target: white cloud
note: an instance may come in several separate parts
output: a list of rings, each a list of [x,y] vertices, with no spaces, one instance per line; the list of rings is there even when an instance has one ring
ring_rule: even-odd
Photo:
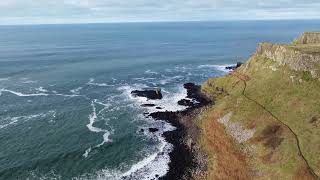
[[[232,19],[277,19],[282,18],[286,19],[303,18],[313,18],[320,17],[320,4],[318,0],[226,0],[128,0],[124,1],[118,0],[0,0],[0,25],[5,21],[13,20],[27,22],[36,19],[40,19],[49,23],[59,21],[64,22],[81,21],[85,22],[90,20],[101,21],[141,21],[196,20],[209,20]]]

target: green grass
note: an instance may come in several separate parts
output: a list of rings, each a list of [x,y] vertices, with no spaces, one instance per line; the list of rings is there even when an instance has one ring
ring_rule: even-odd
[[[310,72],[308,71],[304,71],[302,74],[302,79],[306,81],[308,81],[312,80],[312,76]]]
[[[310,123],[311,117],[320,115],[320,81],[312,78],[310,72],[300,72],[294,71],[285,66],[278,66],[274,61],[264,58],[255,56],[238,70],[240,73],[248,75],[250,79],[247,83],[246,95],[264,106],[283,122],[289,126],[298,136],[302,151],[308,161],[317,174],[320,175],[320,128],[315,127]],[[235,77],[230,75],[221,78],[209,79],[203,86],[203,91],[216,100],[215,111],[219,111],[226,114],[231,111],[234,113],[232,120],[241,123],[249,128],[253,126],[256,128],[255,138],[260,136],[262,131],[267,127],[274,124],[280,123],[260,107],[243,97],[241,93],[245,85]],[[289,130],[283,127],[285,129],[281,136],[284,139],[280,146],[273,150],[262,145],[264,144],[251,141],[247,142],[246,145],[254,145],[255,149],[253,153],[255,158],[250,159],[252,166],[269,175],[275,177],[282,179],[291,179],[297,168],[304,167],[304,162],[299,156],[294,136]],[[273,153],[273,161],[267,163],[263,161],[262,157],[271,152]],[[215,93],[216,87],[223,87],[229,95]],[[277,71],[272,71],[269,67],[272,66],[277,67]],[[299,82],[300,79],[304,80]]]
[[[320,44],[293,44],[295,43],[288,45],[283,45],[286,47],[290,49],[291,49],[295,50],[300,51],[307,54],[320,54]]]

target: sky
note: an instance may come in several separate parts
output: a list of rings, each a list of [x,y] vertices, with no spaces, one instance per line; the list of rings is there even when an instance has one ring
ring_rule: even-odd
[[[32,0],[0,0],[0,24],[44,24],[77,23],[97,23],[120,22],[147,22],[170,21],[209,21],[232,20],[261,20],[284,19],[316,19],[320,18],[320,0],[124,0]]]

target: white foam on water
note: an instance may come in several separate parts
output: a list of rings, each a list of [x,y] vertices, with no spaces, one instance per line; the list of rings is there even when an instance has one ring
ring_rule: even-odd
[[[76,94],[80,94],[80,90],[84,88],[82,87],[78,87],[78,88],[70,90],[71,93]]]
[[[1,125],[0,123],[0,129],[2,129],[12,125],[15,125],[18,121],[19,117],[13,117],[11,120],[11,122],[4,124]]]
[[[112,134],[108,131],[105,131],[104,135],[103,133],[103,141],[99,144],[96,146],[98,148],[102,146],[106,143],[110,142],[111,140],[110,141],[109,136]]]
[[[169,169],[170,158],[169,154],[172,150],[173,149],[173,145],[165,141],[164,137],[161,135],[165,132],[170,131],[172,131],[176,128],[167,123],[163,122],[163,126],[159,128],[158,126],[159,130],[156,134],[156,136],[160,142],[160,143],[157,148],[158,151],[146,157],[140,161],[133,165],[131,167],[127,172],[122,173],[120,177],[124,179],[142,180],[157,179],[166,175]],[[150,136],[154,136],[154,134],[150,132]]]
[[[145,73],[148,74],[158,74],[160,73],[150,70],[146,70]]]
[[[157,78],[149,78],[141,77],[139,78],[133,78],[133,80],[141,81],[154,80]]]
[[[170,93],[167,91],[162,91],[163,93],[163,98],[160,100],[151,100],[144,97],[133,96],[131,93],[132,91],[141,89],[146,88],[147,88],[147,86],[143,84],[134,84],[133,86],[129,86],[129,85],[119,87],[118,90],[122,91],[124,96],[133,102],[137,106],[135,107],[139,107],[143,104],[155,104],[155,106],[153,107],[145,107],[150,113],[159,111],[163,112],[166,111],[178,111],[185,110],[187,106],[182,106],[177,103],[180,100],[186,98],[187,94],[187,90],[180,85],[177,89],[176,87],[176,92]],[[156,109],[156,107],[160,107],[163,109]]]
[[[74,95],[62,94],[50,94],[48,95],[57,96],[70,97],[84,97],[82,95],[72,94]]]
[[[49,91],[40,86],[39,88],[35,88],[37,91],[45,93]]]
[[[49,172],[44,174],[36,170],[33,170],[28,172],[28,176],[27,177],[23,177],[27,180],[32,180],[36,179],[41,180],[59,180],[63,179],[61,175],[57,175],[54,170],[49,171]]]
[[[105,106],[97,113],[97,117],[98,116],[103,112],[108,109],[112,106],[110,103],[107,103],[107,104],[97,100],[94,102],[100,105]]]
[[[171,125],[163,121],[156,121],[148,119],[149,122],[155,121],[153,123],[155,125],[160,123],[163,126],[157,127],[159,131],[155,133],[151,133],[147,135],[157,139],[160,143],[157,148],[159,150],[156,152],[151,154],[135,164],[128,170],[120,175],[118,179],[142,180],[157,179],[166,175],[169,169],[170,158],[169,153],[173,150],[173,145],[165,141],[165,138],[161,135],[165,132],[172,131],[176,128]],[[143,84],[135,84],[131,86],[127,85],[118,88],[119,91],[122,91],[124,96],[129,100],[133,102],[137,108],[146,108],[139,105],[144,104],[156,104],[154,105],[164,108],[159,110],[154,107],[147,108],[148,112],[165,111],[179,111],[187,108],[184,106],[180,106],[177,102],[187,96],[187,90],[180,85],[173,94],[167,91],[162,91],[164,96],[162,100],[149,100],[143,97],[136,97],[131,95],[131,91],[140,89],[147,88],[147,86]],[[148,133],[148,130],[145,130],[144,133]]]
[[[159,131],[155,134],[151,133],[148,135],[152,136],[156,135],[156,136],[160,142],[155,153],[152,153],[146,157],[131,166],[128,170],[121,172],[119,170],[103,169],[93,174],[88,175],[88,174],[84,175],[81,177],[73,178],[79,180],[92,179],[103,180],[107,179],[114,180],[143,180],[158,179],[166,175],[169,169],[170,158],[169,154],[173,148],[172,144],[166,142],[162,134],[167,131],[171,131],[176,128],[167,123],[163,122],[161,127],[158,127]],[[88,157],[91,150],[90,147],[83,156]],[[156,121],[159,122],[161,121]]]
[[[111,85],[104,83],[96,83],[94,78],[90,78],[88,83],[86,84],[90,85],[102,87],[111,87],[115,85]]]
[[[89,148],[86,150],[85,149],[85,153],[82,155],[86,158],[87,158],[92,149],[91,147]]]
[[[60,94],[50,94],[42,92],[43,93],[35,93],[27,94],[11,90],[5,89],[0,89],[0,95],[4,94],[3,93],[3,92],[7,92],[18,96],[21,97],[27,97],[42,96],[57,96],[72,97],[78,97],[82,95],[78,95],[72,94],[74,95]]]
[[[217,65],[213,65],[207,64],[209,65],[199,65],[198,68],[213,68],[219,71],[225,72],[227,73],[231,71],[225,68],[229,66],[234,66],[234,64]]]
[[[96,109],[95,105],[94,104],[96,100],[95,100],[91,102],[92,110],[93,108],[92,114],[89,115],[89,124],[87,124],[88,129],[92,132],[99,133],[99,132],[103,132],[103,130],[99,128],[93,126],[94,123],[97,118]]]
[[[31,84],[36,83],[39,81],[33,80],[29,80],[29,78],[21,78],[22,82],[20,83],[27,84]]]
[[[43,118],[49,116],[47,115],[52,115],[54,118],[56,113],[55,111],[49,111],[46,113],[41,113],[32,115],[20,116],[12,117],[8,117],[4,119],[3,118],[0,122],[0,129],[7,128],[7,127],[16,125],[20,122],[26,122],[35,118]],[[6,123],[2,124],[1,123],[5,122]]]
[[[170,68],[165,69],[166,72],[186,72],[190,71],[194,69],[193,67],[178,66],[174,66],[176,67]]]
[[[158,82],[162,85],[164,85],[176,80],[184,78],[183,76],[177,75],[179,76],[167,77],[163,77],[166,78],[159,81],[161,82]]]
[[[87,125],[87,129],[88,127],[89,131],[96,133],[104,133],[103,136],[103,141],[99,144],[94,147],[98,148],[107,143],[112,141],[109,137],[113,131],[112,129],[110,133],[110,131],[93,126],[93,125],[96,121],[98,118],[98,116],[103,109],[98,113],[97,114],[95,105],[96,103],[104,106],[107,107],[110,105],[106,104],[105,104],[101,102],[96,99],[91,102],[92,112],[89,116],[89,122]],[[83,155],[85,158],[88,157],[89,153],[90,153],[92,149],[91,147],[87,149]],[[107,123],[106,124],[107,126]]]
[[[0,78],[0,81],[8,81],[10,79],[8,78]]]
[[[0,89],[0,93],[7,92],[21,97],[25,97],[38,96],[47,96],[50,94],[43,93],[29,94],[25,94],[20,92],[4,89]]]

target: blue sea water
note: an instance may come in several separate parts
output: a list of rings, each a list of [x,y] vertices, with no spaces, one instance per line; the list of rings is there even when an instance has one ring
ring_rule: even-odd
[[[279,43],[288,43],[305,31],[316,31],[320,29],[320,21],[231,21],[229,22],[188,22],[166,23],[91,24],[75,25],[0,26],[0,179],[150,179],[166,174],[170,160],[168,154],[174,147],[163,139],[162,132],[175,129],[169,124],[144,117],[142,113],[156,111],[154,107],[148,108],[139,107],[143,103],[147,103],[146,99],[132,97],[129,91],[149,87],[162,87],[164,99],[157,101],[148,101],[154,103],[166,110],[181,110],[185,107],[177,105],[177,101],[187,95],[182,85],[187,82],[203,83],[207,78],[220,76],[226,73],[223,67],[227,64],[232,64],[238,61],[245,61],[255,52],[256,44],[265,41]],[[140,129],[154,127],[161,129],[158,133],[141,132]]]

